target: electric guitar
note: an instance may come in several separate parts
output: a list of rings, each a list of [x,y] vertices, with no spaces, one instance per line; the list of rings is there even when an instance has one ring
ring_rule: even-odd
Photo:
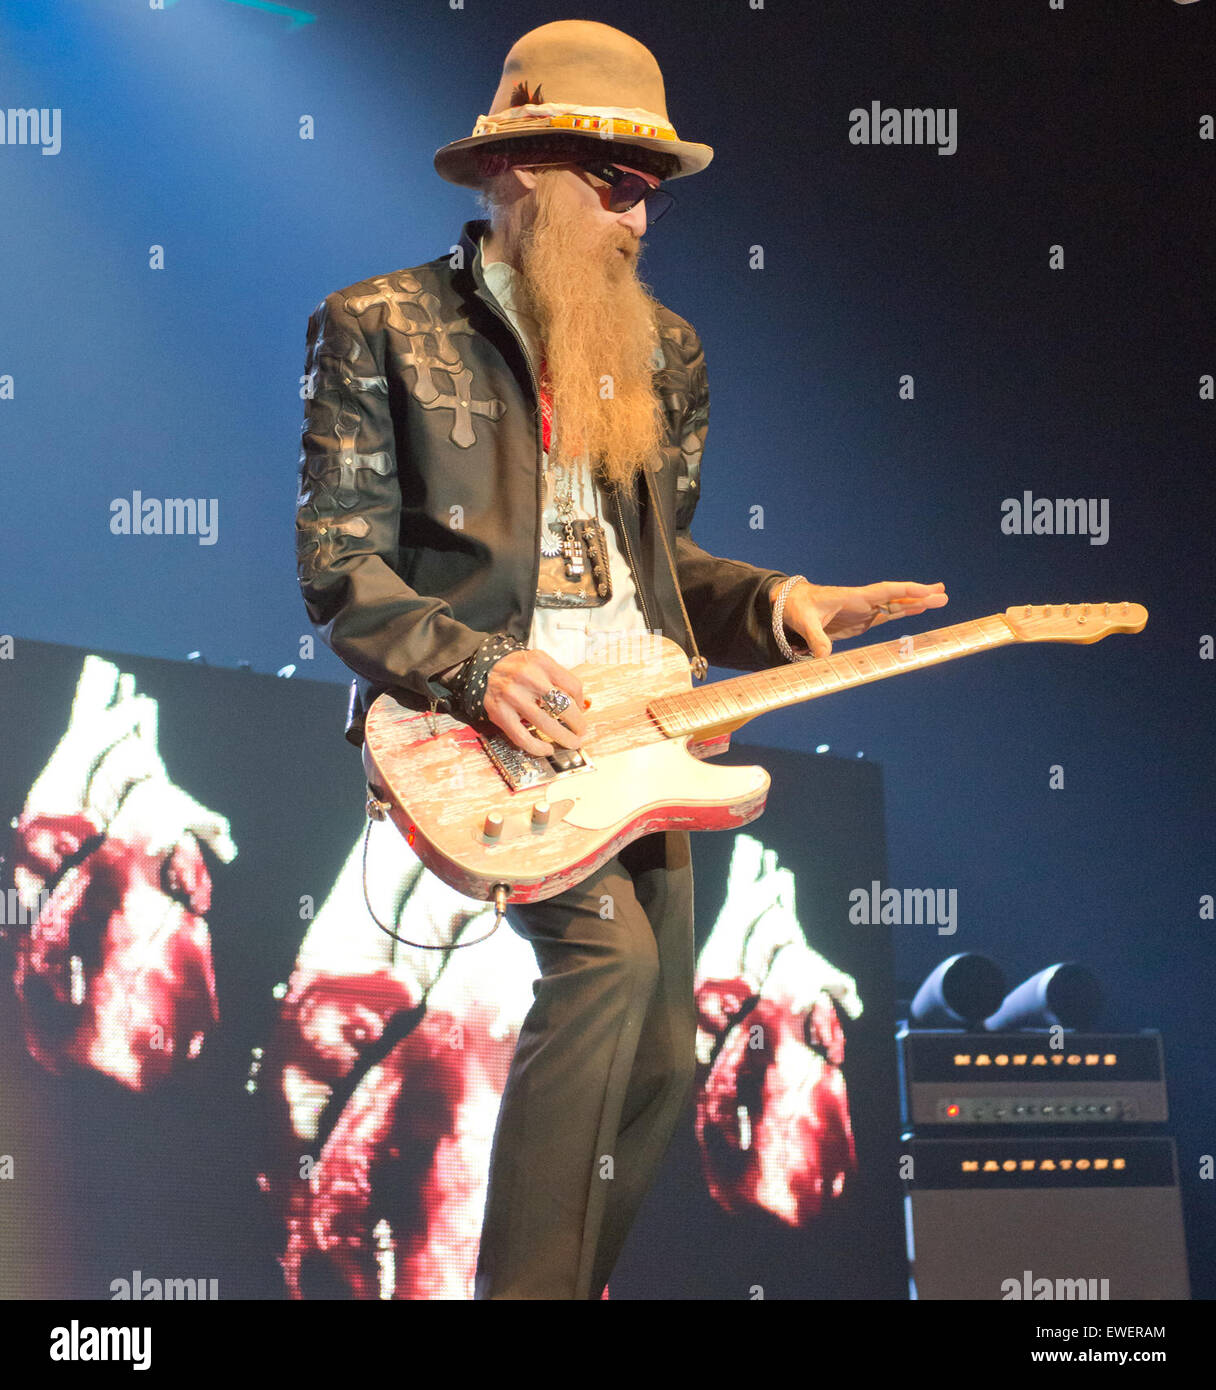
[[[589,704],[587,732],[578,750],[554,745],[547,756],[526,753],[489,722],[477,728],[446,714],[417,712],[383,693],[373,703],[365,722],[364,764],[369,784],[369,815],[391,819],[426,866],[458,892],[474,899],[524,903],[550,898],[584,879],[631,841],[652,832],[674,828],[693,830],[731,829],[752,822],[763,812],[771,779],[761,766],[707,766],[702,759],[726,750],[731,732],[758,715],[852,687],[1015,642],[1093,643],[1113,632],[1140,632],[1148,621],[1145,607],[1130,602],[1008,607],[1005,613],[728,679],[693,689],[688,659],[675,641],[645,633],[648,649],[640,661],[589,662],[576,669]]]

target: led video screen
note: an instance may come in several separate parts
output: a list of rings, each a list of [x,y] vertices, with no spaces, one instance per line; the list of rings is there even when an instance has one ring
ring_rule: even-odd
[[[0,789],[9,822],[0,870],[0,1294],[7,1298],[223,1298],[470,1299],[497,1106],[538,966],[528,942],[507,924],[468,949],[424,950],[393,942],[367,909],[418,943],[468,942],[489,930],[492,908],[454,892],[423,866],[389,822],[373,824],[365,849],[364,784],[358,753],[341,737],[342,687],[17,641],[0,671],[6,730]],[[766,813],[740,831],[694,834],[698,1027],[696,1080],[675,1138],[608,1285],[608,1298],[889,1298],[907,1295],[898,1186],[890,931],[849,922],[849,893],[884,875],[880,769],[866,762],[734,744],[722,761],[763,764],[773,778]]]

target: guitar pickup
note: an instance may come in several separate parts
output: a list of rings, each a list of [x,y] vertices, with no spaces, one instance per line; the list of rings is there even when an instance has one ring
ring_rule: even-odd
[[[554,745],[548,755],[532,755],[500,735],[479,735],[490,758],[512,790],[521,790],[551,782],[561,775],[593,766],[583,750]]]
[[[572,749],[555,745],[552,753],[545,759],[558,773],[589,765],[579,749]]]

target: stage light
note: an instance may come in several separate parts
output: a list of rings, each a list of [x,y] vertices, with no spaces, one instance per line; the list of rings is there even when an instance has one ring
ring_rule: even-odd
[[[972,953],[960,953],[946,959],[928,976],[917,992],[910,1009],[910,1021],[918,1026],[954,1028],[977,1026],[997,1007],[1005,991],[1005,978],[999,966],[988,957]]]
[[[1066,962],[1053,965],[1031,977],[1006,996],[999,1008],[985,1020],[985,1027],[990,1031],[1061,1026],[1066,1028],[1087,1030],[1093,1027],[1101,1011],[1102,995],[1097,979],[1089,969],[1076,963]]]

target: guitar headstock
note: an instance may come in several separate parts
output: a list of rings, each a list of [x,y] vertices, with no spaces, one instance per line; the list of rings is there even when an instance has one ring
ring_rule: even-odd
[[[1005,610],[1004,616],[1018,641],[1058,641],[1078,643],[1093,643],[1115,632],[1133,633],[1141,631],[1146,625],[1148,616],[1146,608],[1139,604],[1127,602],[1039,605],[1016,605]]]

